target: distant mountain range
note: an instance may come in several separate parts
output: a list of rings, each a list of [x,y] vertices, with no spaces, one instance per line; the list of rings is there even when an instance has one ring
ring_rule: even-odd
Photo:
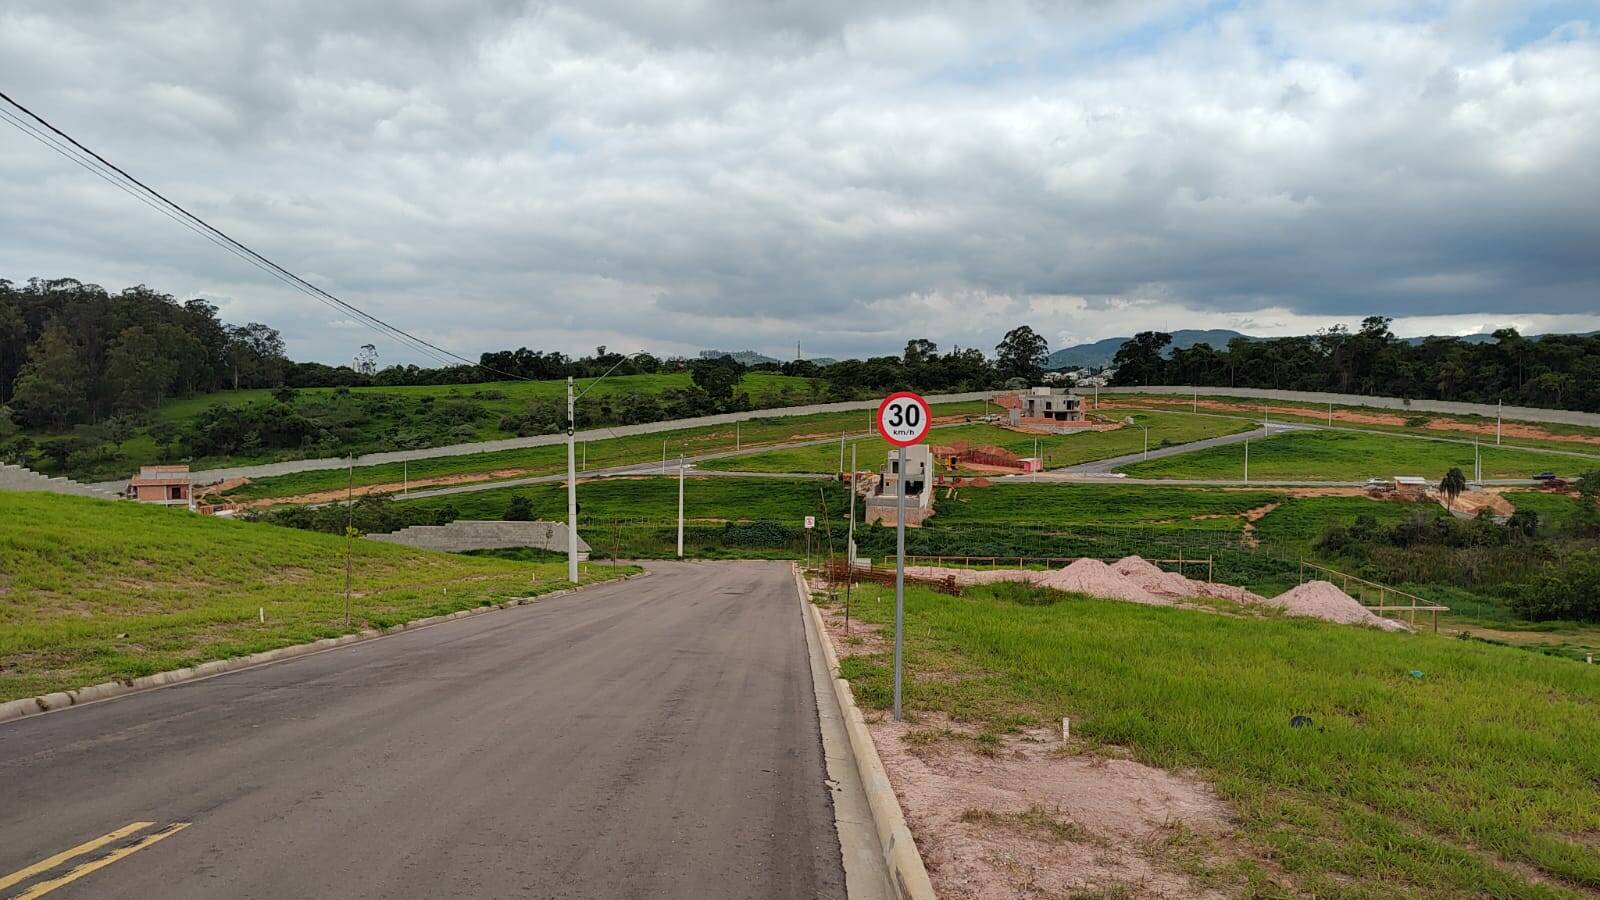
[[[702,350],[698,355],[704,359],[717,359],[725,356],[729,356],[742,365],[749,366],[765,363],[779,363],[780,360],[749,350],[740,351]]]
[[[1046,368],[1054,370],[1101,367],[1108,366],[1122,344],[1132,337],[1114,337],[1086,344],[1077,345],[1052,352],[1049,356]],[[1209,330],[1195,330],[1183,329],[1172,332],[1172,348],[1185,349],[1199,343],[1207,343],[1219,349],[1225,347],[1229,340],[1238,337],[1250,337],[1239,332],[1225,329]]]
[[[1117,351],[1130,337],[1114,337],[1090,343],[1077,345],[1051,352],[1046,368],[1053,370],[1102,367],[1109,366]],[[1224,348],[1231,339],[1241,337],[1252,340],[1264,339],[1225,329],[1209,330],[1195,330],[1183,329],[1172,332],[1172,343],[1169,348],[1187,349],[1199,343],[1206,343],[1219,350]],[[1494,341],[1492,333],[1453,336],[1466,343],[1479,344]],[[1414,345],[1424,342],[1429,337],[1411,337],[1402,339],[1405,343]],[[1537,340],[1550,335],[1541,334],[1527,336],[1529,340]],[[1577,336],[1585,336],[1599,332],[1591,332]]]

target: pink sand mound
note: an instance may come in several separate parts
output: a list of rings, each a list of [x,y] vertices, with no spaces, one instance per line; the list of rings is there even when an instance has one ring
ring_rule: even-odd
[[[1184,598],[1211,597],[1236,603],[1277,606],[1291,615],[1313,617],[1340,624],[1365,625],[1391,631],[1410,631],[1409,627],[1399,622],[1379,617],[1328,581],[1311,581],[1270,600],[1238,586],[1191,580],[1178,573],[1168,572],[1138,556],[1130,556],[1109,565],[1093,558],[1082,558],[1059,570],[982,570],[908,565],[907,575],[938,578],[954,577],[958,585],[967,586],[1006,581],[1022,582],[1095,597],[1155,605],[1171,605]]]
[[[905,571],[908,576],[934,578],[954,577],[958,585],[965,586],[1006,581],[1030,582],[1045,573],[1022,570],[984,570],[923,566],[907,566]]]
[[[1123,558],[1109,567],[1146,590],[1175,597],[1194,597],[1203,593],[1200,584],[1178,573],[1166,571],[1136,555]]]
[[[1042,586],[1064,591],[1082,593],[1092,596],[1155,605],[1170,605],[1171,600],[1147,589],[1135,580],[1123,575],[1101,561],[1090,558],[1082,558],[1061,569],[1044,573],[1036,582]]]
[[[1337,623],[1365,625],[1392,631],[1406,631],[1411,630],[1402,623],[1377,616],[1330,582],[1318,580],[1304,583],[1268,601],[1269,604],[1283,608],[1289,615],[1314,617]]]

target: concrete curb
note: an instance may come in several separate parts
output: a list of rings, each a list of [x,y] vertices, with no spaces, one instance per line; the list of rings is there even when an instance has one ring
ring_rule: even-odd
[[[452,613],[415,620],[381,629],[369,629],[355,633],[233,658],[208,661],[195,666],[124,680],[107,682],[78,689],[19,699],[0,703],[0,723],[70,707],[181,683],[203,679],[230,672],[322,652],[350,644],[362,642],[463,618],[523,605],[645,576],[649,572],[640,572],[620,578],[574,588],[554,591],[529,597],[515,598],[496,604],[465,609]]]
[[[895,892],[903,900],[935,900],[936,896],[900,805],[861,712],[855,702],[849,683],[838,675],[839,661],[819,611],[814,603],[798,564],[793,564],[793,570],[800,595],[816,626],[822,650],[845,721],[846,730],[872,814]]]

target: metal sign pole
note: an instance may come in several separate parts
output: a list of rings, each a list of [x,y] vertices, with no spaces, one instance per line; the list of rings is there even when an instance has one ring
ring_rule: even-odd
[[[897,512],[897,554],[896,577],[894,666],[893,685],[893,716],[895,721],[902,721],[902,681],[903,659],[905,534],[906,502],[906,482],[908,459],[907,447],[901,446],[898,451]]]
[[[856,448],[853,444],[851,450],[851,470],[848,483],[849,493],[849,523],[847,544],[845,614],[845,633],[849,636],[850,618],[851,589],[854,573],[853,569],[856,556],[854,540],[854,512],[856,496],[855,478],[857,469]]]

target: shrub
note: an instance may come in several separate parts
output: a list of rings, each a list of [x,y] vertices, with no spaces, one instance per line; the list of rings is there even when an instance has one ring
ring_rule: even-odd
[[[511,499],[503,516],[504,521],[533,521],[533,513],[532,504],[528,497],[521,495],[516,495]]]
[[[1536,620],[1566,619],[1584,621],[1600,621],[1600,550],[1591,550],[1573,554],[1552,564],[1535,582],[1518,592],[1512,601],[1512,609],[1525,618]]]

